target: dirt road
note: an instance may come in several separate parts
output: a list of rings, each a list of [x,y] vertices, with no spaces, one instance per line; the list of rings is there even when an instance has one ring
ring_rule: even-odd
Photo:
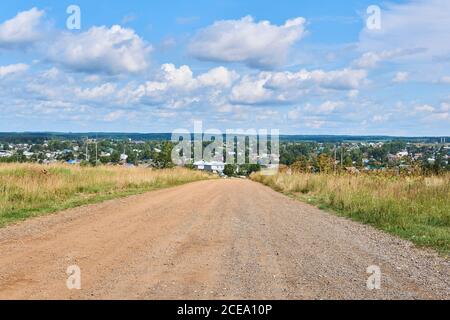
[[[430,251],[416,249],[409,243],[357,223],[328,214],[308,205],[288,198],[254,182],[243,180],[216,180],[205,181],[71,210],[0,229],[0,299],[26,298],[98,299],[105,298],[126,299],[339,299],[450,298],[450,263]],[[81,290],[69,290],[66,284],[67,266],[78,265],[81,271]],[[369,275],[365,270],[372,265],[379,266],[381,273],[381,290],[368,290],[366,284]]]

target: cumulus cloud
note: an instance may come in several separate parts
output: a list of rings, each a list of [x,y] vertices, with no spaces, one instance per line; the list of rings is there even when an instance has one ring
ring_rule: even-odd
[[[13,64],[4,66],[0,66],[0,78],[3,78],[7,76],[7,75],[14,74],[26,71],[30,68],[29,67],[27,64],[20,63],[18,64]]]
[[[211,86],[226,87],[230,87],[231,85],[239,76],[235,71],[230,71],[224,67],[218,67],[210,70],[206,73],[202,74],[198,77],[198,81],[201,86]]]
[[[244,76],[238,84],[234,86],[231,92],[230,97],[231,102],[235,104],[263,104],[281,102],[284,100],[283,96],[276,96],[276,92],[265,87],[266,83],[270,78],[270,73],[261,73],[255,77],[251,76]]]
[[[231,92],[230,99],[234,104],[271,104],[275,103],[279,104],[295,102],[299,98],[308,94],[317,93],[336,90],[353,92],[362,86],[367,80],[367,74],[366,70],[345,69],[331,71],[317,70],[310,71],[302,70],[298,72],[261,72],[256,75],[248,75],[243,77],[239,83],[234,86]]]
[[[124,28],[118,25],[115,25],[110,28],[104,26],[91,28],[87,31],[78,34],[74,33],[62,33],[48,49],[48,58],[51,60],[76,71],[87,72],[97,72],[109,74],[130,73],[137,73],[145,70],[148,66],[148,54],[152,49],[151,45],[146,44],[144,40],[137,35],[132,29]]]
[[[288,56],[289,50],[294,44],[304,36],[305,32],[305,18],[298,18],[286,21],[284,25],[278,26],[272,24],[268,21],[255,22],[251,16],[247,16],[239,20],[224,20],[215,22],[214,24],[199,31],[195,36],[189,46],[189,52],[195,57],[202,60],[221,62],[241,62],[253,68],[271,68],[283,64]]]
[[[159,104],[163,103],[168,104],[175,108],[183,107],[218,94],[231,87],[233,83],[239,76],[235,71],[231,71],[223,67],[217,67],[195,77],[189,66],[183,65],[178,68],[172,64],[163,64],[161,68],[160,72],[153,81],[148,81],[136,90],[136,94],[147,104]]]
[[[33,8],[27,11],[19,12],[15,17],[0,24],[0,48],[12,48],[28,46],[43,38],[46,27],[43,20],[45,14],[44,11]]]
[[[90,73],[116,74],[125,73],[138,73],[148,68],[148,55],[152,50],[152,46],[148,44],[131,29],[115,25],[109,28],[104,26],[95,26],[84,32],[78,33],[62,31],[53,28],[49,22],[44,19],[45,11],[33,8],[27,11],[19,12],[15,17],[0,24],[0,48],[7,49],[23,49],[38,44],[35,48],[35,53],[39,54],[44,60],[58,63],[71,70]]]

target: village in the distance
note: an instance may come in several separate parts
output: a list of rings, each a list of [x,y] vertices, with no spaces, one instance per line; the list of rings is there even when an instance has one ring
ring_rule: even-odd
[[[449,171],[450,141],[442,137],[430,138],[351,137],[328,136],[282,136],[280,140],[279,153],[279,162],[281,167],[285,166],[292,170],[307,172],[327,172],[339,170],[355,173],[366,171],[387,171],[409,173],[417,172],[434,174]],[[76,134],[72,136],[57,135],[9,134],[0,134],[0,162],[6,163],[17,162],[31,162],[44,164],[63,163],[95,166],[100,164],[109,165],[138,166],[160,168],[172,167],[171,155],[174,144],[170,141],[169,134],[129,135],[114,136],[106,134],[86,136]],[[203,161],[197,162],[192,161],[187,165],[194,168],[229,175],[247,175],[262,168],[259,163],[239,166],[228,165],[223,162],[208,163]]]

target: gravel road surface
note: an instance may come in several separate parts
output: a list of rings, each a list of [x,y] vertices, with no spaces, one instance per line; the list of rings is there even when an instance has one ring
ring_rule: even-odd
[[[0,299],[287,299],[450,299],[450,262],[429,250],[415,248],[412,244],[369,227],[322,211],[309,205],[293,200],[262,185],[247,180],[227,179],[200,182],[69,210],[45,217],[35,218],[0,230]],[[81,273],[81,290],[68,290],[67,285],[67,268],[74,265],[79,266]],[[367,289],[367,279],[371,276],[367,271],[368,266],[379,266],[381,273],[381,289]]]

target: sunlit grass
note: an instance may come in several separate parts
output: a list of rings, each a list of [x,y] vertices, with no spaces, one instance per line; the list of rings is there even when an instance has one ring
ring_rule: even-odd
[[[450,174],[442,176],[424,177],[387,176],[366,174],[356,175],[344,174],[340,175],[326,174],[294,174],[280,173],[273,176],[265,176],[261,174],[252,174],[252,179],[269,186],[274,189],[311,203],[325,209],[331,209],[339,214],[376,227],[410,240],[418,245],[431,247],[447,254],[450,252]]]
[[[0,226],[27,218],[81,205],[122,196],[130,195],[161,188],[174,186],[195,181],[212,178],[212,176],[202,172],[180,168],[160,170],[154,170],[147,168],[128,168],[116,166],[88,167],[61,165],[46,166],[35,164],[0,164]]]

